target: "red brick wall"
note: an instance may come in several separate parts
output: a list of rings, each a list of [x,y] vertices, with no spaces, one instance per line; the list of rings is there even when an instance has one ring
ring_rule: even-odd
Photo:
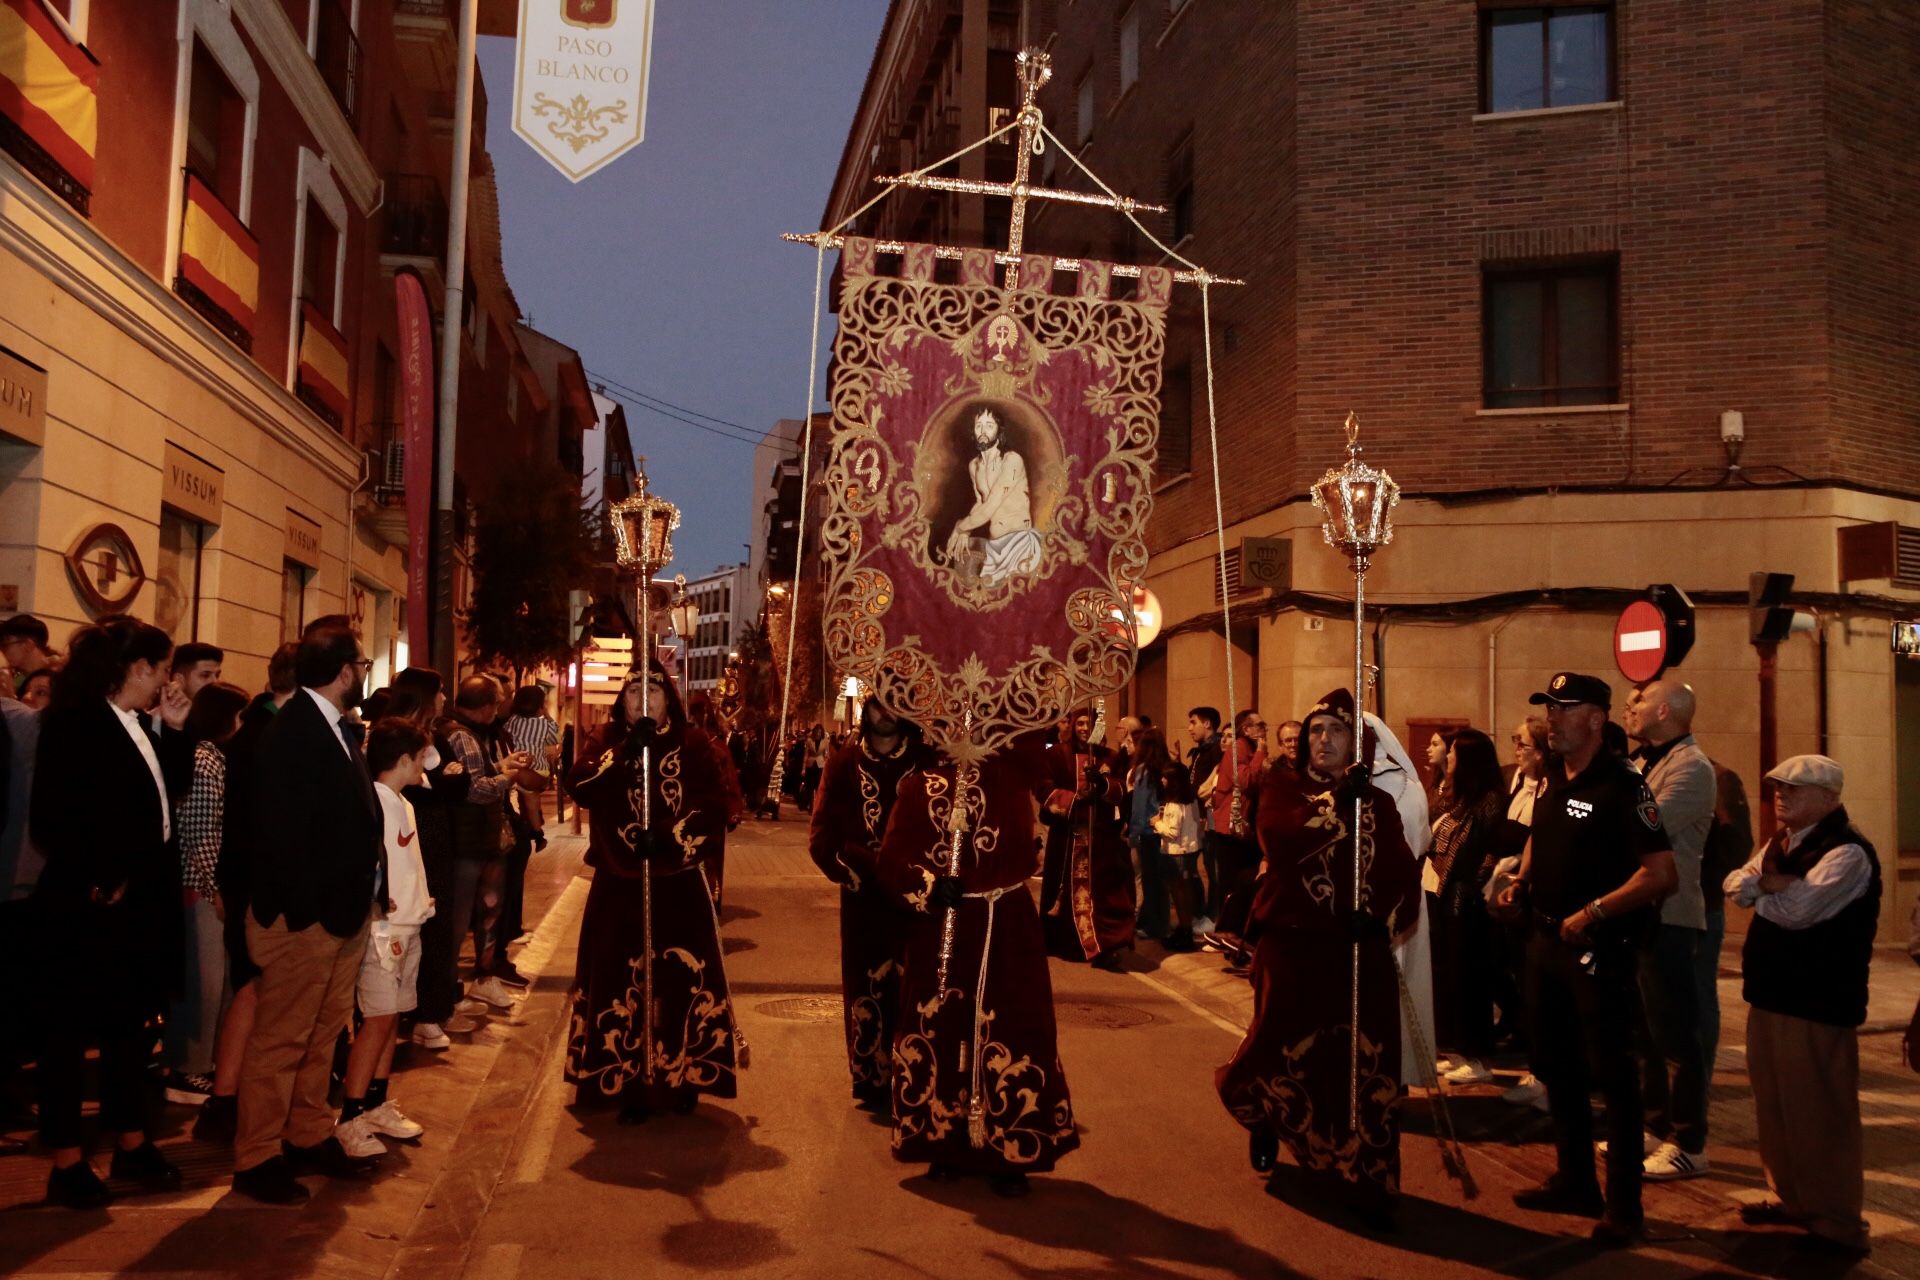
[[[1227,519],[1249,516],[1297,494],[1341,453],[1339,427],[1348,409],[1359,411],[1370,454],[1412,491],[1565,484],[1662,484],[1688,468],[1720,468],[1719,412],[1742,409],[1749,438],[1744,463],[1920,491],[1913,255],[1892,222],[1914,199],[1915,100],[1898,69],[1914,65],[1916,14],[1858,0],[1626,0],[1617,9],[1619,110],[1478,122],[1478,14],[1472,1],[1351,0],[1339,6],[1192,0],[1162,40],[1160,5],[1145,5],[1140,82],[1115,106],[1114,0],[1085,0],[1060,9],[1047,116],[1070,141],[1079,72],[1096,66],[1097,126],[1084,158],[1119,189],[1159,197],[1167,149],[1190,124],[1195,130],[1196,230],[1186,254],[1249,285],[1216,291],[1213,320]],[[1619,255],[1622,395],[1632,412],[1481,416],[1481,264],[1565,256]],[[1199,536],[1212,522],[1202,403],[1195,403],[1195,479],[1161,494],[1151,540],[1158,549]],[[1114,251],[1114,216],[1057,208],[1040,218],[1032,242],[1041,251]],[[1191,342],[1197,297],[1181,291],[1168,364]]]

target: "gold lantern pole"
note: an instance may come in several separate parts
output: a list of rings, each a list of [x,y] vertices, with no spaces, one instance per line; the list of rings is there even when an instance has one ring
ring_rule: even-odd
[[[1354,579],[1353,631],[1355,722],[1353,726],[1353,763],[1364,765],[1365,705],[1364,619],[1366,574],[1374,553],[1392,540],[1391,511],[1399,499],[1398,486],[1385,471],[1362,463],[1357,416],[1350,412],[1344,425],[1349,458],[1340,468],[1328,471],[1312,488],[1313,503],[1324,515],[1322,530],[1326,543],[1347,556]],[[1358,1133],[1358,1075],[1360,944],[1357,937],[1352,946],[1349,1121],[1353,1132]],[[1356,794],[1353,804],[1353,911],[1362,909],[1362,796]]]

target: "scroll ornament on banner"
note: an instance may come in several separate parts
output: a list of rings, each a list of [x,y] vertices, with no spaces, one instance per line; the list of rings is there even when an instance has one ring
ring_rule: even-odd
[[[828,566],[824,619],[829,662],[867,683],[892,710],[921,724],[929,740],[960,762],[982,760],[1021,733],[1053,723],[1065,709],[1117,689],[1132,676],[1135,649],[1131,601],[1144,572],[1170,271],[1145,268],[1133,297],[1110,298],[1111,267],[1085,263],[1075,296],[1053,296],[1051,259],[1024,257],[1015,290],[1000,287],[989,250],[967,252],[956,284],[935,282],[932,246],[908,245],[899,276],[878,274],[873,241],[849,237],[844,246],[832,393],[833,431],[821,541]]]

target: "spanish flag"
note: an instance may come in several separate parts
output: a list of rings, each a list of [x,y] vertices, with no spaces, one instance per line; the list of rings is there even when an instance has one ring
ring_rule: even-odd
[[[348,389],[349,360],[346,341],[314,305],[302,300],[302,331],[299,349],[298,384],[343,421],[349,406]]]
[[[92,189],[97,133],[97,65],[86,51],[72,42],[37,0],[0,0],[0,111],[84,188]]]
[[[229,316],[242,329],[251,335],[258,295],[259,253],[256,240],[201,178],[189,171],[186,178],[186,197],[178,273]]]

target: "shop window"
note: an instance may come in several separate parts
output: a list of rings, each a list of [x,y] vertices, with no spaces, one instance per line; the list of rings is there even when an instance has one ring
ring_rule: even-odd
[[[155,581],[156,595],[152,620],[177,643],[199,639],[201,564],[205,528],[199,521],[163,508],[159,524],[159,551]]]
[[[312,569],[289,559],[283,562],[283,576],[281,610],[281,641],[298,641],[305,626],[306,587],[312,575]]]
[[[1613,7],[1609,5],[1572,5],[1516,7],[1489,3],[1481,12],[1482,111],[1495,113],[1589,104],[1607,101],[1613,98]]]
[[[1488,408],[1612,404],[1620,400],[1617,307],[1617,264],[1610,263],[1544,269],[1490,270],[1485,274],[1483,311],[1484,405]]]
[[[238,218],[241,213],[247,103],[206,47],[196,41],[192,57],[187,136],[187,164]]]

